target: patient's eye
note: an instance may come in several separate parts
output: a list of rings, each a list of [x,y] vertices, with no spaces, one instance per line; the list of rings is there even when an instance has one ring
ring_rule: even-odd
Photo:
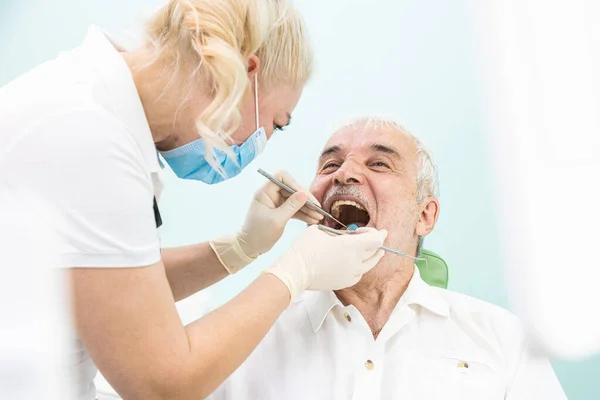
[[[324,164],[321,170],[321,171],[326,173],[328,172],[332,172],[339,168],[339,163],[337,162],[328,162]]]
[[[383,161],[373,161],[371,164],[372,167],[380,168],[389,169],[390,167],[388,163]]]

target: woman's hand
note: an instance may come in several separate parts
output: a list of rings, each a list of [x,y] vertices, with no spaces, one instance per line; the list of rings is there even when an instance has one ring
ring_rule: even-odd
[[[363,275],[374,267],[385,254],[381,248],[388,234],[386,230],[377,230],[373,228],[360,228],[354,234],[342,235],[331,235],[319,230],[317,226],[311,226],[301,234],[290,248],[265,272],[277,276],[287,287],[290,293],[290,304],[303,290],[337,290],[353,286],[360,281]]]
[[[211,246],[226,269],[231,273],[235,273],[253,261],[260,255],[269,251],[280,238],[288,221],[293,218],[303,221],[310,225],[316,224],[323,218],[321,214],[305,206],[307,199],[320,206],[319,203],[309,191],[301,186],[285,171],[280,171],[273,176],[298,192],[291,195],[270,181],[257,191],[253,199],[242,228],[237,234],[224,237],[211,242]]]
[[[320,206],[320,204],[309,191],[298,184],[287,172],[281,171],[273,176],[297,191],[293,196],[270,181],[257,192],[248,211],[245,222],[239,234],[240,245],[245,254],[251,257],[256,257],[269,251],[280,238],[288,221],[293,218],[303,221],[310,225],[317,224],[324,216],[305,206],[307,199]]]

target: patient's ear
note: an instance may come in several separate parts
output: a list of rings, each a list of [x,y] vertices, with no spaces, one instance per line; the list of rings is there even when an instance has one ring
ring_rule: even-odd
[[[417,236],[425,236],[431,232],[434,228],[439,216],[440,208],[439,201],[433,197],[428,197],[421,205],[421,211],[415,232]]]

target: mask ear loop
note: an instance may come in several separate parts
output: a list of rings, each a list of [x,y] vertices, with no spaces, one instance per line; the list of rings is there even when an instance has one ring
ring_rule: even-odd
[[[254,89],[255,97],[255,110],[256,126],[256,130],[260,129],[259,128],[259,116],[258,97],[258,73],[256,73],[254,77],[254,81],[255,91]]]

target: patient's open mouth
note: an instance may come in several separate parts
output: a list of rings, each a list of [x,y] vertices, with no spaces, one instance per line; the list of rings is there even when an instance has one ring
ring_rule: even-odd
[[[330,213],[338,220],[348,227],[351,224],[355,224],[359,227],[367,226],[370,220],[370,216],[364,206],[353,200],[338,200],[333,202]],[[332,221],[328,224],[335,229],[343,229],[345,228],[335,221]]]

